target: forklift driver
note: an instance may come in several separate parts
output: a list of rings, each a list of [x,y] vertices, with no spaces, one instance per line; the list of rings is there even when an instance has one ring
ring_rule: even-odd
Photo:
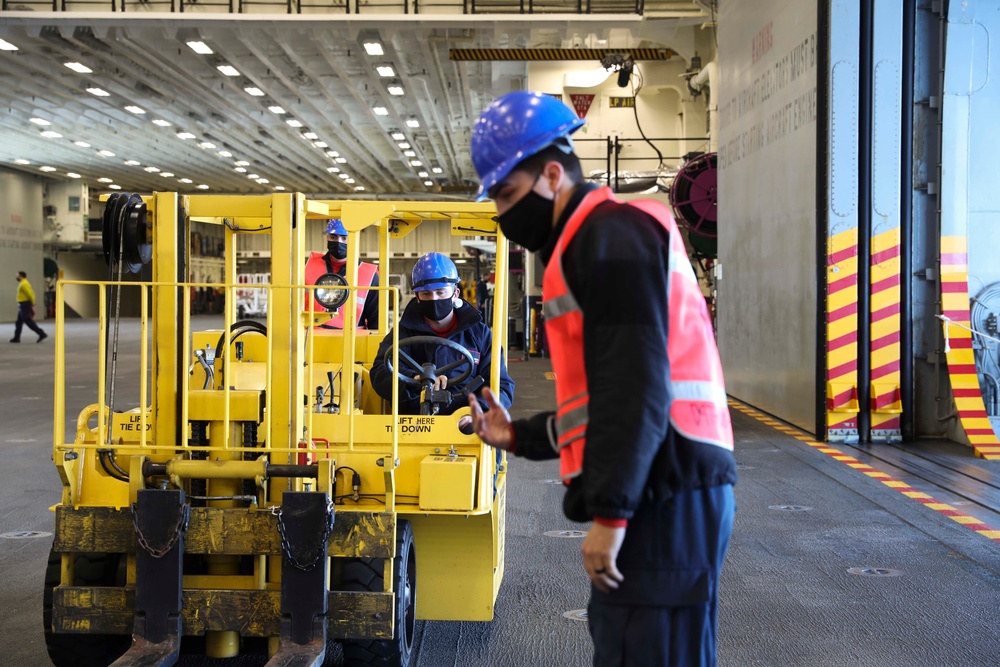
[[[325,229],[327,244],[327,253],[312,252],[307,260],[306,269],[306,285],[315,285],[320,277],[328,273],[334,273],[345,277],[346,271],[347,245],[347,231],[340,218],[328,220]],[[378,290],[358,289],[357,294],[357,306],[354,321],[357,328],[372,330],[378,329]],[[376,265],[362,261],[358,267],[358,287],[375,287],[379,285],[379,278]],[[344,311],[342,307],[331,319],[320,326],[323,328],[344,329]],[[316,300],[313,306],[315,312],[321,312],[326,309]],[[308,297],[305,306],[308,310]]]
[[[419,258],[412,271],[412,285],[416,297],[404,308],[399,323],[400,356],[399,414],[451,414],[468,404],[468,394],[475,392],[489,380],[491,368],[492,335],[479,310],[461,298],[458,290],[459,276],[455,264],[445,255],[433,252]],[[371,368],[371,384],[377,394],[387,401],[392,397],[392,330],[383,339]],[[504,359],[501,355],[499,403],[508,409],[512,403],[515,383],[508,375]],[[459,423],[459,428],[471,426],[471,418],[466,415]]]

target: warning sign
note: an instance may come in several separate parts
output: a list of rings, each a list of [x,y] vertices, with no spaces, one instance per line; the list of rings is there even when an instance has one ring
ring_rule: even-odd
[[[570,94],[573,107],[579,118],[585,118],[588,111],[595,97],[595,94]]]

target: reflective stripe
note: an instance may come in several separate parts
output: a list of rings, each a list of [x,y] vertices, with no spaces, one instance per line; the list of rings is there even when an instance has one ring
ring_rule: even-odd
[[[585,399],[589,401],[589,393],[585,391],[572,396],[567,398],[560,403],[557,409],[561,409],[568,405],[572,403],[580,400]]]
[[[556,422],[556,429],[560,436],[576,428],[582,427],[587,425],[589,421],[589,416],[586,404],[578,408],[573,409],[557,415]]]
[[[553,319],[571,312],[579,311],[579,307],[571,293],[567,292],[566,294],[543,301],[543,313],[546,319]]]
[[[577,441],[584,439],[586,434],[586,430],[580,430],[577,434],[558,443],[558,449],[560,450],[572,444]]]
[[[727,397],[724,389],[716,383],[704,381],[681,381],[670,383],[672,398],[676,400],[707,401],[721,406],[727,404]]]
[[[687,255],[673,249],[672,244],[668,254],[668,268],[671,273],[677,273],[697,283],[697,280]]]

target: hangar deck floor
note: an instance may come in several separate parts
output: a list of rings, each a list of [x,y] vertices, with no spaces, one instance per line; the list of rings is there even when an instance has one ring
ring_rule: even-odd
[[[719,654],[722,667],[774,666],[969,667],[995,663],[1000,650],[1000,512],[1000,463],[975,460],[967,449],[945,443],[863,448],[829,447],[735,402],[733,411],[741,478],[737,489],[738,511],[732,545],[722,579]],[[591,663],[586,623],[565,616],[586,607],[588,587],[579,564],[579,537],[547,537],[545,532],[581,529],[561,517],[557,462],[510,461],[507,526],[507,568],[493,623],[419,622],[414,667],[578,667]],[[0,628],[6,644],[0,665],[39,667],[48,666],[41,626],[41,590],[53,519],[47,508],[59,499],[59,480],[50,460],[52,412],[52,338],[37,346],[30,335],[22,344],[0,347],[0,454],[0,533],[15,533],[16,538],[0,539]],[[552,405],[553,392],[547,359],[510,362],[517,385],[515,412],[523,416]],[[69,360],[67,386],[81,393],[80,405],[93,401],[94,384],[84,384],[84,368],[93,362],[93,350],[82,349]],[[74,321],[67,328],[68,341],[96,339],[96,322]],[[254,657],[222,662],[183,656],[181,665],[261,665]],[[137,349],[135,325],[124,322],[121,364]],[[22,535],[31,530],[44,533],[35,540]],[[205,328],[219,323],[205,317]]]

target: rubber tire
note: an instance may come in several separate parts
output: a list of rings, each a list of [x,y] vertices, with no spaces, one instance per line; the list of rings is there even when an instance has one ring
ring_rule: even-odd
[[[393,563],[396,617],[395,621],[396,635],[392,640],[344,640],[343,644],[346,667],[408,667],[411,662],[415,624],[416,583],[416,562],[412,527],[409,521],[402,520],[397,524],[396,557]],[[385,591],[383,559],[352,559],[345,563],[343,573],[343,590],[377,592]]]
[[[50,549],[43,594],[43,619],[45,640],[50,660],[55,667],[106,667],[117,659],[131,646],[131,635],[64,634],[52,632],[52,617],[53,589],[60,584],[61,554]],[[74,586],[110,586],[123,584],[124,573],[121,569],[123,554],[87,554],[76,554]]]

